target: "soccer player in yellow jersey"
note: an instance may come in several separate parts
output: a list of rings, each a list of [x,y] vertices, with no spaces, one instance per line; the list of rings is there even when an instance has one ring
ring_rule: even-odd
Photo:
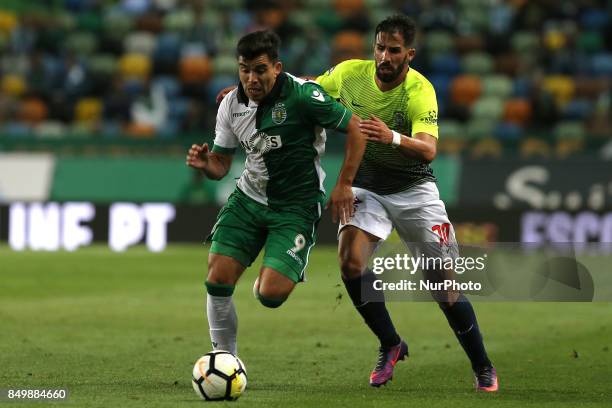
[[[373,275],[366,265],[379,241],[387,239],[394,227],[415,256],[423,254],[427,257],[440,257],[442,245],[456,250],[456,240],[444,204],[440,199],[435,178],[429,164],[435,157],[438,137],[437,116],[438,111],[434,88],[424,76],[408,66],[415,55],[414,40],[416,28],[414,22],[406,16],[397,15],[386,18],[375,29],[374,60],[349,60],[341,63],[315,79],[331,97],[335,97],[362,119],[360,126],[368,141],[367,147],[353,185],[355,200],[355,213],[349,222],[339,226],[339,257],[343,281],[354,305],[381,343],[378,361],[370,376],[370,385],[375,386],[383,385],[392,378],[394,365],[408,355],[408,347],[396,332],[383,300],[369,301],[361,296],[362,287],[371,287]],[[487,356],[474,311],[469,301],[461,293],[449,292],[432,293],[472,364],[477,389],[495,392],[498,388],[496,372]],[[424,271],[427,279],[438,280],[449,275],[449,271]]]

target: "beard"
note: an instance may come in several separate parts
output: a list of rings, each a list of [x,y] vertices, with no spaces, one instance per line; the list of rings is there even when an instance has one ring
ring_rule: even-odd
[[[390,63],[380,64],[382,65],[377,66],[376,71],[376,76],[384,83],[389,83],[395,81],[400,75],[404,69],[407,63],[407,57],[395,70]],[[389,71],[383,72],[381,70],[382,67],[391,68]]]

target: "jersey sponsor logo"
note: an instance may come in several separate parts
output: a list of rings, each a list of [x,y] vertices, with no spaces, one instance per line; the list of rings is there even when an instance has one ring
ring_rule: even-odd
[[[264,154],[272,150],[282,147],[281,135],[269,135],[264,132],[257,132],[245,141],[241,141],[241,143],[247,152],[247,153]]]
[[[404,112],[400,111],[395,111],[393,115],[393,119],[394,127],[395,128],[400,130],[405,128],[406,122],[406,117]]]
[[[301,265],[303,264],[303,261],[295,254],[304,248],[306,244],[306,240],[304,236],[301,234],[297,234],[294,240],[294,244],[296,244],[291,249],[287,250],[287,254],[293,258],[295,260]]]
[[[351,101],[351,104],[356,107],[363,107],[363,105],[359,104],[354,101]]]
[[[321,101],[319,102],[324,102],[325,100],[325,98],[323,94],[317,90],[313,90],[312,95],[311,97],[316,100]]]
[[[272,120],[275,124],[279,125],[281,124],[286,120],[287,116],[287,112],[286,108],[284,104],[279,102],[280,103],[276,103],[272,110],[271,115]]]
[[[251,112],[251,110],[249,110],[242,112],[238,112],[232,113],[232,117],[234,118],[243,117],[249,115]]]
[[[430,125],[437,125],[438,116],[437,111],[433,110],[431,110],[428,112],[428,116],[421,118],[421,122],[424,122]]]

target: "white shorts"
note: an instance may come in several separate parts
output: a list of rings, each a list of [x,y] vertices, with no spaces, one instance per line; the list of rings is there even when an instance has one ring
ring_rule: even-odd
[[[433,182],[427,182],[401,192],[387,195],[379,195],[368,190],[357,187],[352,187],[355,198],[355,212],[349,223],[340,225],[338,233],[348,225],[352,225],[385,241],[395,227],[402,241],[408,246],[411,251],[422,251],[429,256],[435,256],[431,251],[443,246],[447,248],[452,247],[456,249],[456,242],[454,230],[449,220],[444,203],[440,199],[437,185]]]

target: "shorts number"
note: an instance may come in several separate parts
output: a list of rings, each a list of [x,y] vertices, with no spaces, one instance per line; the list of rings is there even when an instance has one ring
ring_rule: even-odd
[[[448,223],[444,223],[442,224],[433,226],[432,229],[439,237],[439,241],[440,245],[448,245],[449,241],[450,229],[450,224]]]

